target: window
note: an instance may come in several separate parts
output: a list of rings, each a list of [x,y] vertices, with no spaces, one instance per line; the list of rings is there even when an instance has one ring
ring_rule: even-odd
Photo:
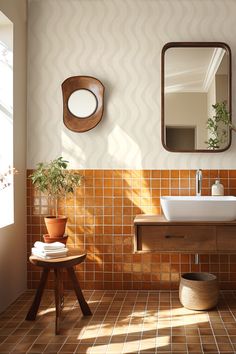
[[[13,183],[13,24],[4,14],[0,12],[0,216],[1,214],[0,223],[1,228],[14,222],[14,206]]]

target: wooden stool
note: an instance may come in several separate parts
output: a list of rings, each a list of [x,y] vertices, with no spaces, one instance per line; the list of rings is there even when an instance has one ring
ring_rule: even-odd
[[[60,316],[64,305],[63,284],[63,279],[62,275],[64,267],[66,269],[72,282],[80,307],[84,316],[93,315],[84,297],[82,292],[73,267],[83,262],[86,257],[86,253],[80,253],[74,250],[70,250],[67,257],[53,259],[49,260],[41,258],[34,256],[29,257],[30,262],[35,265],[43,268],[43,270],[38,288],[35,295],[33,302],[30,308],[26,317],[26,320],[33,321],[36,317],[40,303],[50,270],[54,270],[55,282],[55,302],[56,310],[55,333],[59,335],[60,325]]]

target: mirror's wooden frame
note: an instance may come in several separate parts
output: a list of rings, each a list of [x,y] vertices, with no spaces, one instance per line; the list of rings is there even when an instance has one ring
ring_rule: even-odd
[[[165,53],[169,48],[194,47],[217,47],[225,49],[228,55],[229,61],[229,78],[228,82],[229,102],[228,104],[231,122],[232,120],[232,66],[231,51],[230,47],[226,44],[222,42],[170,42],[164,45],[162,49],[161,56],[161,138],[162,144],[165,149],[170,152],[193,153],[216,153],[226,151],[231,146],[232,136],[232,130],[230,130],[229,137],[229,142],[228,146],[223,149],[213,150],[208,149],[188,150],[182,150],[180,151],[176,150],[172,150],[167,147],[165,143],[165,94],[164,90],[165,86]]]
[[[63,121],[67,128],[75,132],[85,132],[90,130],[94,128],[101,121],[103,113],[104,107],[104,93],[105,89],[102,83],[97,79],[93,77],[87,76],[75,76],[67,78],[62,84],[63,104]],[[83,118],[76,116],[69,110],[68,103],[69,98],[71,94],[80,89],[85,89],[91,91],[95,96],[97,100],[97,105],[95,110],[90,116]]]

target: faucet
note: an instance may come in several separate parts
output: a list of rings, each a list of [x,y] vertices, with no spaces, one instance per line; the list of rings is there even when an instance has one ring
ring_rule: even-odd
[[[202,186],[202,170],[200,169],[199,168],[196,172],[196,196],[201,196]]]

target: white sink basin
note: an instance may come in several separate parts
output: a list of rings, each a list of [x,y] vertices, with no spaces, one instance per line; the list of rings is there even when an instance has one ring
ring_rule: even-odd
[[[167,220],[172,221],[231,221],[236,219],[236,197],[232,196],[176,196],[164,196],[160,198],[161,202],[161,206],[164,214]]]

